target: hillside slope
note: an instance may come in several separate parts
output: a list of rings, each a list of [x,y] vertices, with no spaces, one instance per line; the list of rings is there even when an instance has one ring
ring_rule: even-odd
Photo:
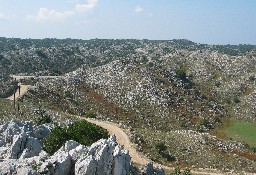
[[[50,44],[43,46],[34,41],[33,49],[40,50],[46,55],[44,59],[42,54],[37,53],[38,60],[45,61],[46,57],[52,61],[45,62],[46,65],[65,63],[61,69],[64,76],[53,80],[39,79],[31,81],[35,88],[31,89],[20,101],[44,105],[48,109],[89,117],[95,117],[102,120],[110,120],[131,131],[131,139],[136,145],[137,149],[151,159],[167,165],[174,165],[179,164],[192,167],[215,168],[223,170],[254,171],[256,166],[254,148],[246,144],[215,133],[227,124],[229,120],[242,120],[255,124],[256,114],[255,108],[256,96],[255,84],[256,80],[256,54],[253,46],[213,46],[197,44],[186,40],[158,41],[140,40],[110,40],[68,41],[51,40]],[[11,50],[2,53],[4,59],[12,60],[10,56]],[[41,73],[51,73],[52,68],[40,68]],[[82,58],[83,62],[76,62],[77,58]],[[31,58],[36,52],[31,49]],[[20,48],[16,48],[19,53],[23,54]],[[71,52],[66,54],[65,49]],[[26,51],[28,46],[23,46]],[[13,60],[19,58],[14,56]]]

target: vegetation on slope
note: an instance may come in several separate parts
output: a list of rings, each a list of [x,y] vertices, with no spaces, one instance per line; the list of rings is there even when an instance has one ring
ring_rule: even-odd
[[[256,148],[256,124],[246,122],[244,121],[234,120],[221,129],[221,133],[222,131],[226,136],[226,137],[243,142],[244,142],[250,146]]]
[[[107,139],[109,135],[108,136],[108,132],[104,129],[94,124],[90,123],[86,121],[77,121],[68,127],[65,127],[55,126],[51,133],[49,135],[44,142],[43,146],[45,151],[52,155],[53,154],[62,146],[64,145],[66,141],[71,140],[73,140],[83,145],[84,145],[88,146],[97,141],[100,139]]]
[[[223,46],[219,45],[213,46],[197,44],[187,40],[154,41],[146,40],[63,40],[52,39],[38,40],[26,40],[1,38],[0,46],[2,50],[0,58],[5,65],[0,71],[0,75],[7,77],[12,73],[19,73],[41,75],[56,75],[70,72],[62,78],[53,80],[35,80],[35,88],[29,92],[26,96],[18,101],[22,104],[39,104],[48,110],[53,111],[94,117],[119,123],[122,127],[131,129],[133,142],[137,143],[137,148],[153,160],[168,164],[174,164],[178,162],[184,166],[211,167],[220,169],[255,170],[255,161],[244,154],[248,152],[246,144],[225,137],[215,138],[207,133],[212,129],[218,130],[226,119],[233,117],[242,121],[256,123],[255,67],[256,61],[255,46],[245,45],[233,46],[229,45]],[[91,111],[98,116],[90,115]],[[43,113],[37,113],[38,118]],[[25,106],[20,109],[24,112]],[[8,82],[7,78],[2,82]],[[237,158],[235,153],[239,153]]]

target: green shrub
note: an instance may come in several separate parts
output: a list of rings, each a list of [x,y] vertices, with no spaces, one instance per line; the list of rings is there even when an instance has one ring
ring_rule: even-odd
[[[94,112],[96,111],[88,111],[85,116],[88,118],[96,118],[97,116],[98,115]]]
[[[253,75],[249,77],[249,80],[252,82],[256,80],[255,76]]]
[[[176,70],[176,73],[177,77],[181,79],[182,80],[186,80],[186,76],[187,78],[186,72],[184,68],[180,68]]]
[[[167,146],[162,142],[158,142],[160,143],[155,144],[155,147],[158,151],[160,153],[165,152],[163,151],[167,150]]]
[[[237,97],[234,98],[234,103],[240,103],[240,99]]]
[[[70,127],[64,127],[62,128],[58,126],[54,127],[54,128],[50,134],[45,140],[43,146],[44,150],[50,154],[54,154],[60,147],[64,145],[66,141],[71,140],[73,140],[80,143],[81,144],[88,146],[102,138],[106,139],[109,136],[107,131],[104,129],[94,124],[90,123],[86,121],[78,121],[73,123]]]

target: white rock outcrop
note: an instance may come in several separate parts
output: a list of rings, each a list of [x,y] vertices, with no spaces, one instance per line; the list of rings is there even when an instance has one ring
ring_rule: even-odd
[[[0,155],[2,159],[0,162],[0,174],[39,175],[39,174],[54,175],[68,175],[72,174],[77,175],[126,175],[130,173],[130,157],[128,151],[124,150],[117,144],[115,135],[113,135],[108,139],[102,139],[88,147],[71,140],[66,142],[60,149],[51,156],[42,150],[42,139],[48,135],[51,128],[43,125],[33,128],[32,124],[28,122],[24,123],[13,121],[0,126],[0,138],[1,144],[0,151]]]
[[[51,128],[52,128],[50,124],[48,125],[46,124],[35,127],[33,127],[32,122],[18,122],[14,120],[11,121],[6,123],[2,125],[0,125],[0,158],[3,159],[19,159],[28,158],[36,156],[38,156],[42,149],[42,140],[46,137],[47,137],[50,132]]]
[[[8,158],[13,159],[23,158],[27,158],[39,155],[40,152],[42,148],[42,145],[38,139],[30,136],[27,133],[23,132],[21,134],[13,136],[13,141],[9,151],[10,152]]]

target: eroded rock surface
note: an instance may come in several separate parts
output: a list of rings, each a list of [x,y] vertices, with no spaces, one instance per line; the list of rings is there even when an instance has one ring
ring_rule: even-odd
[[[42,150],[42,139],[46,137],[50,132],[50,127],[42,125],[34,128],[30,122],[22,123],[16,121],[12,121],[0,126],[0,138],[2,146],[0,149],[0,154],[3,159],[0,163],[0,174],[8,174],[31,175],[43,174],[52,175],[68,175],[73,174],[78,175],[82,175],[86,174],[91,175],[127,175],[130,171],[130,166],[131,159],[128,151],[124,150],[117,144],[115,135],[113,135],[108,139],[102,139],[88,147],[71,140],[66,142],[60,149],[51,156]]]

